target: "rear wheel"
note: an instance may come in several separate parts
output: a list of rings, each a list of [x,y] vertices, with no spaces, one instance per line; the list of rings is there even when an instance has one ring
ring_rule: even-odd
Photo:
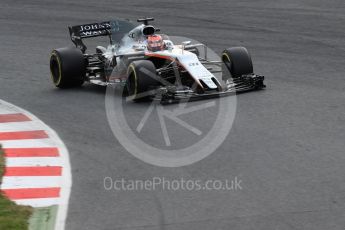
[[[127,95],[132,97],[134,101],[140,101],[149,99],[152,94],[151,90],[156,88],[160,85],[154,64],[150,61],[146,60],[141,60],[137,61],[133,61],[128,67],[127,74],[128,76],[126,84]]]
[[[66,47],[68,48],[61,48],[53,50],[51,54],[50,61],[50,65],[51,77],[53,82],[56,87],[63,88],[67,88],[81,86],[84,82],[86,71],[86,62],[82,52],[76,48],[72,48]]]
[[[249,53],[246,48],[242,47],[233,47],[227,49],[223,51],[222,56],[222,60],[226,67],[227,71],[229,71],[232,78],[237,78],[242,76],[243,75],[253,74],[253,67],[251,58]],[[223,71],[223,80],[224,78],[224,72],[226,71]]]

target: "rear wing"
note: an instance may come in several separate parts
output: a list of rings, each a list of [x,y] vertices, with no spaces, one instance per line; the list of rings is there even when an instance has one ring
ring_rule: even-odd
[[[113,21],[108,21],[97,23],[86,24],[73,26],[69,26],[69,31],[72,42],[84,53],[87,48],[82,40],[88,38],[103,36],[109,36],[110,40],[110,43],[112,43],[114,39],[118,41],[127,33],[135,27],[132,23],[127,20],[115,20]]]
[[[81,49],[83,53],[85,52],[87,48],[83,42],[82,39],[95,37],[102,36],[110,36],[111,34],[111,26],[110,21],[106,21],[108,22],[104,22],[87,24],[73,26],[69,26],[69,31],[72,42],[76,45],[77,48]]]

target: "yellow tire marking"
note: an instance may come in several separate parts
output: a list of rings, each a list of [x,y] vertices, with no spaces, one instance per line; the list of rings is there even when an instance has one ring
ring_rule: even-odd
[[[136,98],[137,92],[137,77],[134,64],[132,63],[131,65],[130,63],[127,74],[129,74],[130,70],[131,68],[134,74],[135,86],[133,98]]]
[[[52,69],[51,72],[51,77],[55,86],[58,86],[60,84],[62,76],[62,70],[60,61],[59,57],[55,51],[54,50],[51,54],[51,56],[55,56],[58,63],[59,71],[59,77],[57,82],[55,82],[53,75]]]
[[[223,57],[224,55],[228,60],[231,64],[231,60],[228,54],[227,53],[223,53]]]

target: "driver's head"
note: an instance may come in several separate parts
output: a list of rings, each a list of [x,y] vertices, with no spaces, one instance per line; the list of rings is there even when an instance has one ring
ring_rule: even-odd
[[[159,35],[149,35],[147,41],[147,46],[148,50],[153,51],[153,52],[163,50],[164,46],[162,37]]]

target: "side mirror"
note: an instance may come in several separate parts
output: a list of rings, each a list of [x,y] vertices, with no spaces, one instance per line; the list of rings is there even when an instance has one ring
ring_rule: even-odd
[[[137,51],[144,51],[145,50],[145,46],[140,44],[135,44],[135,46],[134,44],[132,48]]]
[[[182,52],[183,52],[186,46],[191,44],[191,41],[184,41],[181,43],[182,45],[181,44],[182,48]]]
[[[182,44],[184,46],[190,45],[191,43],[191,41],[183,41]]]

